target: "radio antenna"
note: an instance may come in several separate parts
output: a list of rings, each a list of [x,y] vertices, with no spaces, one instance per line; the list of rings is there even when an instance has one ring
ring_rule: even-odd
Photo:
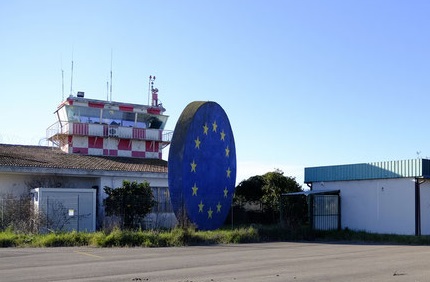
[[[61,69],[62,85],[62,100],[60,101],[64,101],[64,73],[62,59],[62,55],[60,60],[61,62]]]
[[[148,107],[150,104],[150,95],[153,89],[154,79],[155,81],[156,77],[151,75],[149,77],[148,93]]]
[[[113,52],[111,48],[111,60],[110,75],[110,101],[112,101],[112,78],[113,74],[112,67],[112,59],[113,55],[112,54]]]
[[[72,54],[71,69],[71,77],[70,92],[70,96],[72,96],[73,92],[72,94],[73,88],[73,63],[74,65],[73,58],[73,52],[72,50]]]
[[[106,100],[109,101],[109,82],[107,79],[106,84],[106,92],[107,96]]]
[[[64,101],[64,71],[65,70],[61,69],[62,77],[62,101]]]

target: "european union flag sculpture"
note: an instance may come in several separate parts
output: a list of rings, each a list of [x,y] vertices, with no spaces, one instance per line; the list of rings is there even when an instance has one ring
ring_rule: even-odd
[[[230,210],[236,181],[236,153],[233,133],[227,116],[221,106],[214,102],[204,102],[196,101],[189,104],[182,113],[176,125],[169,150],[168,165],[168,178],[170,194],[173,208],[178,219],[183,219],[185,215],[200,230],[213,230],[222,226]]]

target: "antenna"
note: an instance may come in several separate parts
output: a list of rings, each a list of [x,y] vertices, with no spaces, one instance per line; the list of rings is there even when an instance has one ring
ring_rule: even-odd
[[[112,69],[112,54],[113,52],[111,48],[111,61],[110,76],[110,101],[112,101],[112,72],[113,74]]]
[[[73,92],[72,94],[73,84],[73,62],[74,64],[73,59],[73,52],[72,50],[72,54],[71,69],[71,79],[70,92],[70,96],[72,96]]]
[[[62,101],[64,101],[64,71],[65,70],[61,69],[62,77]]]
[[[151,82],[151,78],[153,77],[149,76],[148,89],[148,95],[147,93],[148,97],[147,103],[148,107],[150,103],[150,96]]]
[[[60,101],[64,101],[64,73],[62,59],[62,55],[60,58],[61,65],[61,69],[62,83],[62,100]]]
[[[155,76],[151,76],[150,74],[149,78],[148,93],[148,105],[150,105],[150,93],[154,92],[153,91],[153,87],[154,81],[156,78]]]
[[[109,101],[109,81],[106,81],[106,83],[107,89],[106,87],[107,91],[106,93],[107,95],[107,96],[106,100]]]

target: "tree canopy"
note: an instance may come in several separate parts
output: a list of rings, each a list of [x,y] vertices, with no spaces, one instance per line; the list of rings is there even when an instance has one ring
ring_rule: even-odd
[[[263,176],[257,175],[258,176],[253,176],[247,179],[240,182],[235,191],[235,201],[241,203],[245,203],[247,202],[255,204],[260,203],[262,199],[263,195],[263,191],[262,187],[265,185],[265,180]]]
[[[298,192],[302,191],[302,187],[297,182],[294,177],[285,176],[283,171],[276,169],[275,171],[266,173],[267,174],[261,175],[253,176],[239,183],[239,184],[236,188],[234,202],[242,206],[246,204],[252,205],[259,204],[266,218],[270,216],[273,221],[279,216],[281,196],[283,193],[294,192]]]
[[[117,216],[120,218],[125,229],[133,229],[137,227],[137,221],[149,214],[156,203],[153,196],[152,190],[148,182],[138,183],[136,181],[132,182],[125,180],[124,179],[122,187],[114,188],[105,186],[104,190],[108,197],[104,201],[106,215],[111,216]]]
[[[284,176],[282,171],[278,170],[273,171],[275,172],[269,172],[263,175],[265,182],[262,188],[263,191],[262,202],[265,208],[275,211],[279,211],[281,194],[285,193],[292,192],[298,192],[302,191],[301,186],[296,182],[295,178]]]

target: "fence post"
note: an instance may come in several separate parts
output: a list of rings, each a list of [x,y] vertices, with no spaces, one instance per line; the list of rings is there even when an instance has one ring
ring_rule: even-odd
[[[284,197],[281,193],[280,200],[280,215],[279,213],[280,219],[279,218],[280,222],[280,226],[283,228],[285,227],[284,218],[285,217],[284,210],[284,203],[285,195]]]
[[[46,228],[48,232],[49,229],[49,195],[46,200]]]
[[[308,196],[309,198],[309,217],[311,218],[309,218],[311,230],[315,230],[314,225],[314,195],[310,195]]]
[[[77,196],[77,232],[81,231],[80,230],[80,208],[79,210],[80,205],[80,201],[79,194]]]
[[[1,202],[1,215],[2,213],[1,218],[1,222],[0,227],[2,227],[4,223],[4,200],[2,197]]]

